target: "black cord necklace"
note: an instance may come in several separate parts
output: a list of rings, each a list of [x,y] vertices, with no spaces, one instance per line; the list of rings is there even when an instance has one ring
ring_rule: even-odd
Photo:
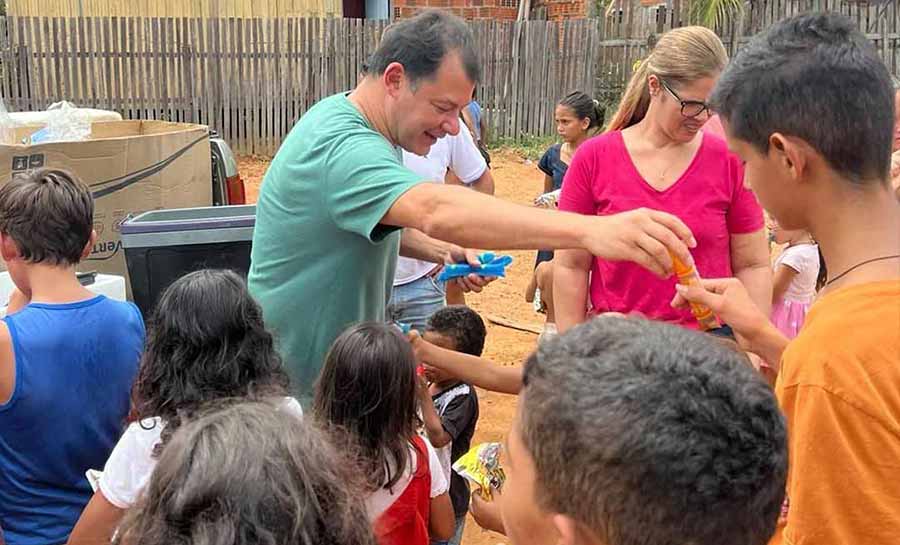
[[[900,254],[894,254],[896,255],[891,255],[879,257],[867,260],[859,263],[851,267],[839,275],[831,279],[826,281],[825,286],[828,286],[837,281],[858,268],[871,263],[881,261],[898,258],[900,258]]]

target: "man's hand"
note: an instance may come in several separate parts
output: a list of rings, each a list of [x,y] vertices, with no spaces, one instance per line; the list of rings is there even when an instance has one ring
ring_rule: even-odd
[[[475,267],[480,267],[481,263],[478,257],[481,252],[473,249],[465,249],[459,246],[451,244],[444,259],[445,264],[466,263]],[[468,276],[451,280],[453,282],[457,283],[464,292],[471,292],[480,293],[485,286],[496,280],[496,277],[491,277],[474,274]]]
[[[480,491],[475,491],[472,495],[470,505],[470,511],[477,524],[485,529],[500,533],[505,535],[505,530],[501,514],[500,501],[502,501],[502,496],[498,490],[493,489],[492,492],[493,501],[488,501],[483,498]]]
[[[596,227],[587,229],[583,237],[583,248],[595,256],[612,261],[633,261],[657,275],[664,278],[672,275],[673,267],[670,252],[686,263],[693,263],[688,247],[696,247],[696,241],[688,227],[679,218],[664,212],[644,208],[612,215],[588,218]]]

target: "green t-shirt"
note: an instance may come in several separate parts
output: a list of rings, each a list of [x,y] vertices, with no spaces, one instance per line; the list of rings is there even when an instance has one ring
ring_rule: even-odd
[[[302,401],[308,401],[331,342],[348,326],[359,321],[382,321],[389,298],[399,249],[400,229],[378,224],[399,196],[423,179],[402,166],[400,151],[373,129],[343,93],[321,100],[300,119],[283,143],[266,174],[259,195],[248,282],[250,291],[263,309],[266,325],[273,333],[293,383],[293,389]]]

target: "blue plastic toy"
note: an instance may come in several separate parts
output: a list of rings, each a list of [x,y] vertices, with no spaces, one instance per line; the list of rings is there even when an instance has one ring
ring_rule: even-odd
[[[474,274],[487,277],[505,277],[505,270],[507,266],[511,264],[513,260],[512,256],[507,255],[497,256],[490,252],[486,252],[478,256],[482,266],[477,268],[465,263],[447,264],[441,273],[438,277],[438,281],[445,282],[452,279],[468,276],[470,274]]]

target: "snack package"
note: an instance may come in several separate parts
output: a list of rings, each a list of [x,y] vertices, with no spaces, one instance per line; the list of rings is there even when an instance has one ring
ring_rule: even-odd
[[[561,192],[561,188],[538,196],[534,201],[534,206],[553,209],[558,208],[558,202]]]
[[[464,455],[459,458],[452,468],[456,473],[478,486],[482,497],[488,500],[492,499],[492,489],[501,490],[505,479],[505,474],[500,464],[500,455],[501,447],[500,443],[482,443],[472,448]]]

